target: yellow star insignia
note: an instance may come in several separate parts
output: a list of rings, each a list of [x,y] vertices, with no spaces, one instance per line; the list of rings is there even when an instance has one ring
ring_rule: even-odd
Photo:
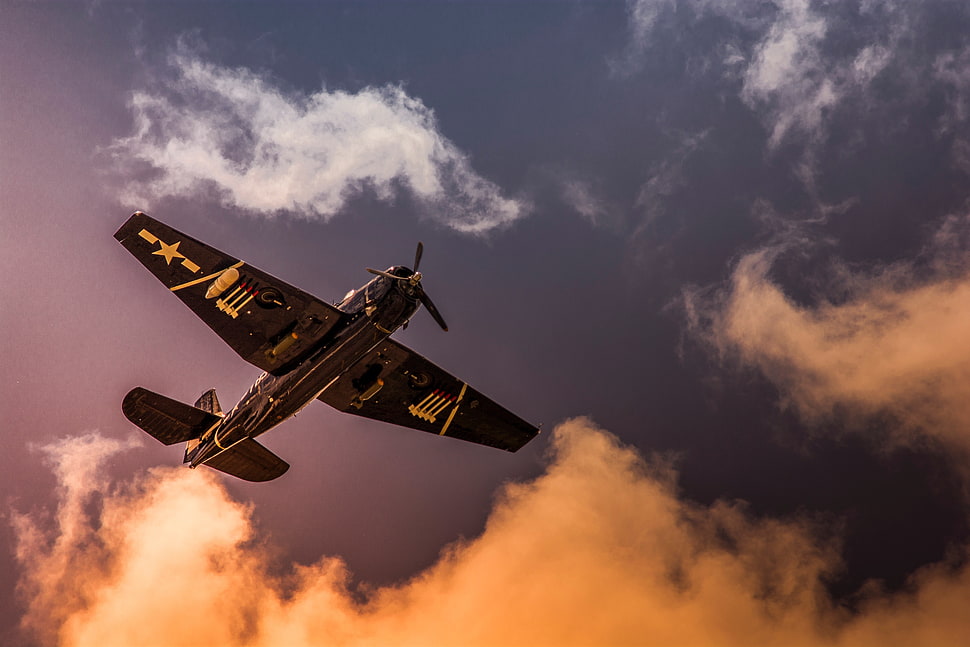
[[[159,255],[164,257],[168,266],[171,262],[174,258],[185,259],[185,256],[181,254],[178,250],[181,240],[170,245],[165,243],[159,239],[158,242],[161,246],[160,250],[153,252],[153,255]]]

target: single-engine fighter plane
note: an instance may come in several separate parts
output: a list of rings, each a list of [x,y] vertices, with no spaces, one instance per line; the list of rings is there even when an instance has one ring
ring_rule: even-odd
[[[514,452],[538,434],[538,429],[415,352],[388,338],[396,329],[407,324],[421,304],[444,331],[447,325],[421,285],[420,263],[423,245],[418,244],[413,269],[396,265],[384,271],[368,269],[376,277],[332,306],[266,273],[175,230],[141,212],[135,212],[114,237],[245,360],[265,371],[240,401],[227,413],[222,412],[214,390],[206,391],[192,407],[142,388],[134,388],[125,398],[121,409],[129,420],[166,445],[186,443],[183,461],[193,468],[201,464],[249,481],[269,481],[282,475],[290,466],[254,439],[318,399],[342,411],[444,436],[448,436]]]

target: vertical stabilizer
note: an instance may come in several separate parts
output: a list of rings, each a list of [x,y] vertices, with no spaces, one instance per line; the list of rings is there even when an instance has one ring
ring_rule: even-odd
[[[221,408],[214,388],[202,394],[195,403],[195,408],[203,410],[220,417],[224,417],[224,414]]]

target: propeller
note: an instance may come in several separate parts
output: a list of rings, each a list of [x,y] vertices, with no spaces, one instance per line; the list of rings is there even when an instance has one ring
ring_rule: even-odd
[[[413,289],[415,294],[421,303],[440,327],[447,332],[448,328],[442,316],[430,298],[424,290],[420,282],[422,278],[422,274],[417,271],[423,254],[423,244],[419,242],[416,249],[414,265],[411,275],[403,277],[394,275],[384,271],[377,270],[370,268],[366,268],[370,273],[390,279],[401,281],[407,281]]]
[[[415,256],[415,260],[413,266],[413,270],[416,274],[418,272],[418,268],[423,254],[423,243],[419,241],[417,245]]]

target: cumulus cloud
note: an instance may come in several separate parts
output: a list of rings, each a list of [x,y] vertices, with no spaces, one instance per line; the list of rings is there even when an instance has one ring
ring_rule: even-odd
[[[787,249],[782,244],[745,255],[737,265],[728,285],[712,294],[688,293],[687,301],[693,327],[722,353],[756,368],[777,385],[790,403],[809,421],[818,421],[837,413],[858,412],[867,415],[891,413],[899,424],[899,440],[912,440],[927,435],[965,452],[970,450],[970,335],[966,334],[970,313],[970,276],[966,262],[967,218],[950,218],[929,246],[919,271],[914,263],[899,263],[863,273],[837,268],[838,279],[829,289],[840,297],[839,301],[824,300],[814,305],[797,304],[770,276],[772,266]]]
[[[100,471],[105,461],[116,453],[141,444],[134,436],[125,442],[105,437],[94,431],[80,436],[70,437],[39,448],[57,479],[59,504],[53,521],[57,531],[51,535],[44,532],[38,519],[15,512],[11,518],[17,538],[16,557],[20,563],[30,564],[30,569],[19,584],[20,591],[31,603],[29,613],[24,619],[25,624],[33,626],[44,640],[53,644],[53,634],[48,630],[82,609],[89,603],[94,591],[84,574],[91,564],[104,564],[106,557],[103,547],[92,533],[89,505],[93,500],[107,494],[111,485]]]
[[[18,530],[31,628],[47,628],[46,643],[68,646],[153,645],[593,645],[616,644],[710,645],[956,645],[970,630],[963,604],[970,589],[968,571],[932,567],[917,575],[910,594],[863,596],[861,615],[852,616],[832,605],[821,582],[839,563],[833,547],[817,541],[810,525],[800,520],[755,519],[738,503],[692,504],[677,496],[674,472],[661,462],[647,460],[586,420],[573,420],[553,432],[554,454],[545,472],[533,481],[505,486],[480,537],[448,546],[434,565],[405,583],[372,590],[364,601],[351,593],[351,576],[339,558],[325,558],[309,566],[294,565],[283,576],[272,573],[268,550],[254,531],[249,507],[231,499],[211,471],[163,468],[109,491],[67,470],[59,471],[64,507],[73,499],[102,496],[99,512],[80,530],[58,514],[51,543],[36,542],[40,527],[24,516]],[[49,451],[69,456],[74,448],[64,443]]]
[[[407,189],[430,217],[461,232],[481,233],[510,223],[525,214],[525,204],[504,196],[497,185],[475,173],[467,156],[440,133],[432,110],[398,86],[368,87],[355,93],[325,89],[307,96],[283,91],[264,78],[246,69],[219,67],[182,50],[170,57],[176,78],[133,93],[129,102],[136,126],[132,135],[115,140],[110,150],[124,171],[138,170],[138,177],[126,185],[124,199],[141,205],[163,196],[215,193],[225,205],[269,215],[284,211],[325,220],[340,212],[350,195],[367,187],[383,200],[392,201],[400,190]]]

